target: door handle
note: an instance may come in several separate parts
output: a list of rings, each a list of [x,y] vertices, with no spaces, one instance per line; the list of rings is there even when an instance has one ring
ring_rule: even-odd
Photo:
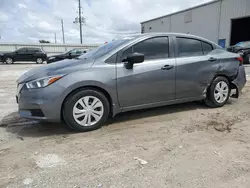
[[[207,60],[212,62],[217,60],[217,58],[211,57]]]
[[[165,65],[160,69],[163,70],[169,70],[173,68],[175,66],[171,65]]]

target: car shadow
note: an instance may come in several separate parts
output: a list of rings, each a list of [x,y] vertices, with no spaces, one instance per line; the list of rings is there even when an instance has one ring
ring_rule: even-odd
[[[12,112],[14,113],[9,114],[3,118],[0,122],[0,127],[5,128],[6,132],[12,133],[17,135],[17,138],[23,139],[25,137],[40,137],[58,135],[62,135],[73,134],[74,132],[67,128],[65,124],[61,123],[54,123],[42,121],[33,120],[22,118],[21,118],[17,112]]]
[[[42,64],[46,65],[47,63],[38,64],[33,62],[29,63],[25,63],[19,62],[21,63],[17,62],[15,62],[12,64],[0,63],[0,65],[6,66],[11,65],[13,66],[18,65],[44,65]]]
[[[41,137],[57,135],[63,135],[65,136],[69,134],[77,134],[77,133],[67,128],[67,126],[63,123],[52,123],[33,120],[25,119],[20,117],[17,112],[13,112],[2,119],[0,123],[0,127],[6,128],[6,131],[17,135],[18,138],[31,137]],[[206,109],[207,107],[201,102],[193,102],[189,103],[179,104],[167,106],[141,110],[126,112],[119,114],[113,118],[109,118],[109,119],[105,125],[106,126],[117,123],[129,121],[139,119],[162,115],[165,114],[178,113],[178,112],[194,110],[199,109]]]
[[[131,111],[118,114],[118,115],[108,121],[108,124],[113,124],[113,123],[129,121],[139,119],[150,117],[163,115],[166,114],[178,113],[178,112],[194,110],[199,109],[208,109],[208,107],[202,102],[190,102],[188,103],[177,104],[171,105],[147,109]]]

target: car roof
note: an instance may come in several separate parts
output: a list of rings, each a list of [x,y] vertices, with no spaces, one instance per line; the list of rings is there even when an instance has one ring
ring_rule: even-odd
[[[165,36],[174,36],[179,37],[192,38],[196,39],[210,43],[219,48],[222,48],[219,45],[207,39],[194,35],[182,33],[178,33],[166,32],[167,33],[161,32],[153,32],[151,33],[147,33],[135,35],[132,35],[129,37],[134,38],[149,37]]]

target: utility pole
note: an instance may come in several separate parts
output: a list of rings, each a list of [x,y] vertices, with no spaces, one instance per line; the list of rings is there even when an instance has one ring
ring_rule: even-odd
[[[65,40],[64,31],[64,26],[63,19],[61,19],[62,33],[63,40],[63,44],[65,44]]]
[[[82,45],[82,25],[81,12],[81,0],[79,0],[79,17],[80,31],[80,41]]]
[[[85,24],[85,19],[82,15],[82,13],[81,0],[78,0],[79,5],[78,6],[78,17],[75,18],[75,22],[74,20],[73,23],[81,25],[80,26],[80,42],[82,45],[82,25]]]
[[[55,44],[57,44],[57,40],[56,33],[54,33]]]

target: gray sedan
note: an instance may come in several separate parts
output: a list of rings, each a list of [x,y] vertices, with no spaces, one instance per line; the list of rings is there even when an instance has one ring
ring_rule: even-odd
[[[19,112],[22,117],[55,122],[65,121],[69,127],[77,131],[90,131],[101,127],[105,122],[109,116],[114,116],[119,113],[133,110],[149,108],[179,103],[204,100],[206,105],[213,107],[221,107],[226,103],[230,96],[238,98],[240,93],[246,82],[246,77],[242,59],[238,54],[231,53],[226,51],[214,43],[202,38],[190,35],[169,33],[160,33],[158,34],[147,34],[129,37],[106,44],[76,59],[64,60],[60,62],[42,66],[27,72],[18,79],[17,100],[19,108]],[[231,90],[236,90],[232,96]]]

